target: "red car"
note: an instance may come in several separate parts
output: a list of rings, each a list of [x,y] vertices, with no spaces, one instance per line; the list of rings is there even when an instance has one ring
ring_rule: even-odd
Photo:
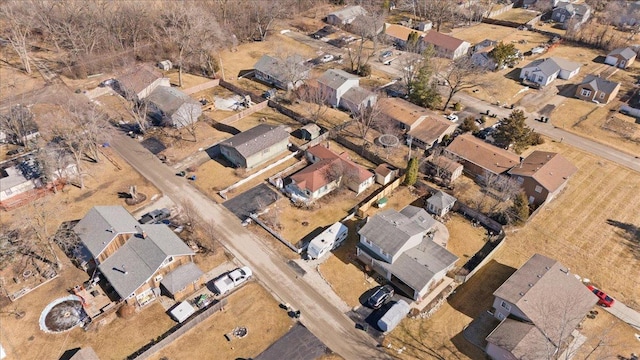
[[[592,291],[599,299],[598,304],[599,305],[606,307],[610,307],[614,304],[615,300],[602,291],[595,287],[591,285],[587,285],[588,289]]]

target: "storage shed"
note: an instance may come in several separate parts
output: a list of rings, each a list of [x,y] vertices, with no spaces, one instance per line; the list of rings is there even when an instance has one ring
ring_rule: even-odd
[[[187,319],[193,314],[195,313],[195,308],[190,304],[186,301],[183,301],[173,309],[170,313],[173,318],[180,323],[184,322]]]

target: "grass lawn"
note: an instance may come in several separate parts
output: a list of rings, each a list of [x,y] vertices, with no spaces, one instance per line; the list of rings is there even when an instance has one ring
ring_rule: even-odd
[[[449,231],[449,241],[447,244],[447,249],[459,258],[455,265],[456,269],[462,266],[485,244],[487,233],[486,229],[480,226],[475,227],[465,218],[460,214],[451,212],[448,216],[450,217],[448,221],[446,221],[446,226]]]
[[[513,8],[492,18],[500,20],[510,21],[523,24],[529,21],[535,17],[539,14],[539,12],[522,8]]]
[[[222,312],[214,314],[165,348],[150,358],[157,360],[163,358],[177,359],[182,358],[194,359],[212,356],[219,359],[243,359],[255,357],[288,331],[294,323],[283,310],[278,307],[278,303],[266,290],[256,283],[250,283],[228,297],[229,303]],[[248,333],[246,337],[228,342],[224,336],[238,326],[247,327]]]

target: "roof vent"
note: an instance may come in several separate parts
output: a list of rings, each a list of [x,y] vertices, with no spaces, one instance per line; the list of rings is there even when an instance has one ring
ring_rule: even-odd
[[[533,284],[531,283],[528,284],[529,287],[533,287]]]
[[[549,266],[545,266],[545,269],[548,270],[551,268]]]
[[[519,293],[520,296],[524,296],[524,293],[522,292]]]
[[[539,278],[543,277],[539,274],[536,276]]]

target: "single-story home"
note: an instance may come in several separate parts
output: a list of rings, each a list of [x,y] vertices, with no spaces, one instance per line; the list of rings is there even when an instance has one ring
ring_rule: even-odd
[[[637,54],[634,50],[629,47],[619,48],[615,49],[609,53],[607,55],[604,62],[609,65],[615,66],[620,68],[625,69],[632,65],[636,61]]]
[[[471,63],[475,66],[489,70],[496,70],[497,65],[490,53],[493,48],[491,47],[485,49],[481,51],[474,52],[471,56]]]
[[[192,124],[196,122],[202,113],[202,105],[197,101],[177,88],[173,87],[160,86],[153,90],[147,97],[149,104],[149,115],[157,124],[165,126],[171,126],[177,128],[181,128]]]
[[[259,80],[284,90],[289,90],[298,88],[309,76],[310,68],[305,65],[305,60],[299,55],[294,55],[290,56],[285,59],[281,59],[264,54],[254,66],[255,72],[255,77]]]
[[[4,202],[12,198],[37,188],[41,188],[43,184],[41,180],[41,173],[39,167],[34,159],[29,159],[19,163],[16,165],[7,167],[0,169],[0,202]]]
[[[358,5],[354,6],[347,6],[342,9],[338,10],[327,15],[326,22],[332,25],[337,25],[337,26],[350,24],[359,16],[367,14],[367,11],[362,7]]]
[[[73,230],[79,238],[89,259],[89,268],[96,268],[109,283],[122,301],[137,306],[144,306],[160,295],[162,286],[166,289],[173,289],[176,293],[171,295],[180,297],[186,295],[186,289],[197,289],[203,285],[203,273],[196,267],[186,265],[193,262],[194,253],[166,224],[141,225],[123,206],[95,206],[76,225]],[[166,277],[170,279],[170,283],[162,285]]]
[[[260,165],[280,155],[288,149],[289,141],[289,134],[283,126],[276,126],[264,124],[260,124],[229,139],[223,141],[219,144],[221,153],[229,161],[236,167],[250,169]]]
[[[620,89],[621,84],[617,82],[607,80],[595,75],[587,75],[581,83],[577,87],[575,95],[577,98],[588,101],[605,104],[616,97]]]
[[[428,159],[428,163],[434,171],[432,172],[442,179],[446,181],[452,182],[462,175],[463,171],[463,165],[443,155],[438,155],[432,157]]]
[[[357,164],[350,159],[347,153],[338,154],[323,145],[316,145],[306,150],[306,157],[312,164],[308,166],[289,177],[289,182],[285,187],[286,190],[294,200],[306,202],[312,202],[324,196],[343,184],[357,194],[361,193],[374,184],[374,174],[367,169]]]
[[[521,184],[530,204],[537,207],[551,201],[556,196],[563,190],[569,179],[578,170],[575,166],[560,154],[549,152],[536,150],[507,172]]]
[[[406,48],[408,39],[411,33],[416,33],[418,42],[420,41],[425,34],[423,31],[415,30],[408,27],[397,24],[390,24],[386,23],[384,28],[387,39],[391,42],[397,46],[401,48]],[[424,50],[424,45],[420,45],[419,47],[414,50],[419,51]]]
[[[469,43],[465,41],[452,36],[440,33],[434,30],[429,30],[422,38],[423,43],[425,44],[425,48],[429,45],[433,46],[436,56],[454,60],[466,55],[469,49],[470,45]]]
[[[519,78],[533,82],[543,86],[547,85],[557,78],[563,79],[567,80],[578,74],[580,69],[580,64],[556,57],[549,57],[551,58],[538,59],[525,66],[521,69]]]
[[[170,87],[170,82],[159,70],[148,64],[142,64],[115,79],[118,86],[117,87],[120,93],[126,98],[130,100],[142,100],[151,94],[158,86]]]
[[[474,45],[473,46],[470,51],[473,54],[477,52],[485,51],[487,49],[493,49],[498,43],[498,41],[496,41],[488,39],[484,39],[484,40]]]
[[[340,107],[347,110],[352,113],[359,113],[362,109],[367,108],[371,108],[376,103],[377,99],[377,95],[373,92],[359,86],[351,88],[345,92],[340,101]]]
[[[578,326],[597,303],[598,298],[570,272],[568,268],[555,260],[539,254],[534,254],[525,264],[508,278],[494,293],[494,302],[490,313],[500,322],[486,338],[487,343],[485,351],[491,359],[541,359],[557,353],[574,337],[582,336],[577,331]]]
[[[456,198],[440,190],[438,190],[431,196],[427,199],[426,206],[427,211],[437,216],[441,217],[445,215],[452,209],[454,205],[457,200]]]
[[[464,166],[464,172],[468,174],[473,178],[477,180],[485,177],[487,173],[498,175],[504,174],[520,163],[520,157],[509,151],[487,143],[468,133],[456,137],[446,149],[448,153],[456,157],[460,163]]]
[[[366,224],[359,230],[360,240],[356,247],[358,259],[387,280],[413,300],[420,301],[443,280],[447,272],[452,269],[458,258],[445,248],[434,242],[432,233],[437,222],[423,209],[412,206],[407,206],[399,212],[392,209],[386,210],[368,218]]]
[[[589,18],[591,14],[591,7],[586,4],[578,4],[567,2],[558,2],[552,12],[551,18],[554,22],[561,23],[565,30],[569,26],[570,22],[574,22],[574,26],[578,27],[586,22]]]
[[[386,163],[381,163],[374,171],[375,177],[375,181],[381,185],[385,185],[389,183],[395,179],[398,175],[398,169]]]

